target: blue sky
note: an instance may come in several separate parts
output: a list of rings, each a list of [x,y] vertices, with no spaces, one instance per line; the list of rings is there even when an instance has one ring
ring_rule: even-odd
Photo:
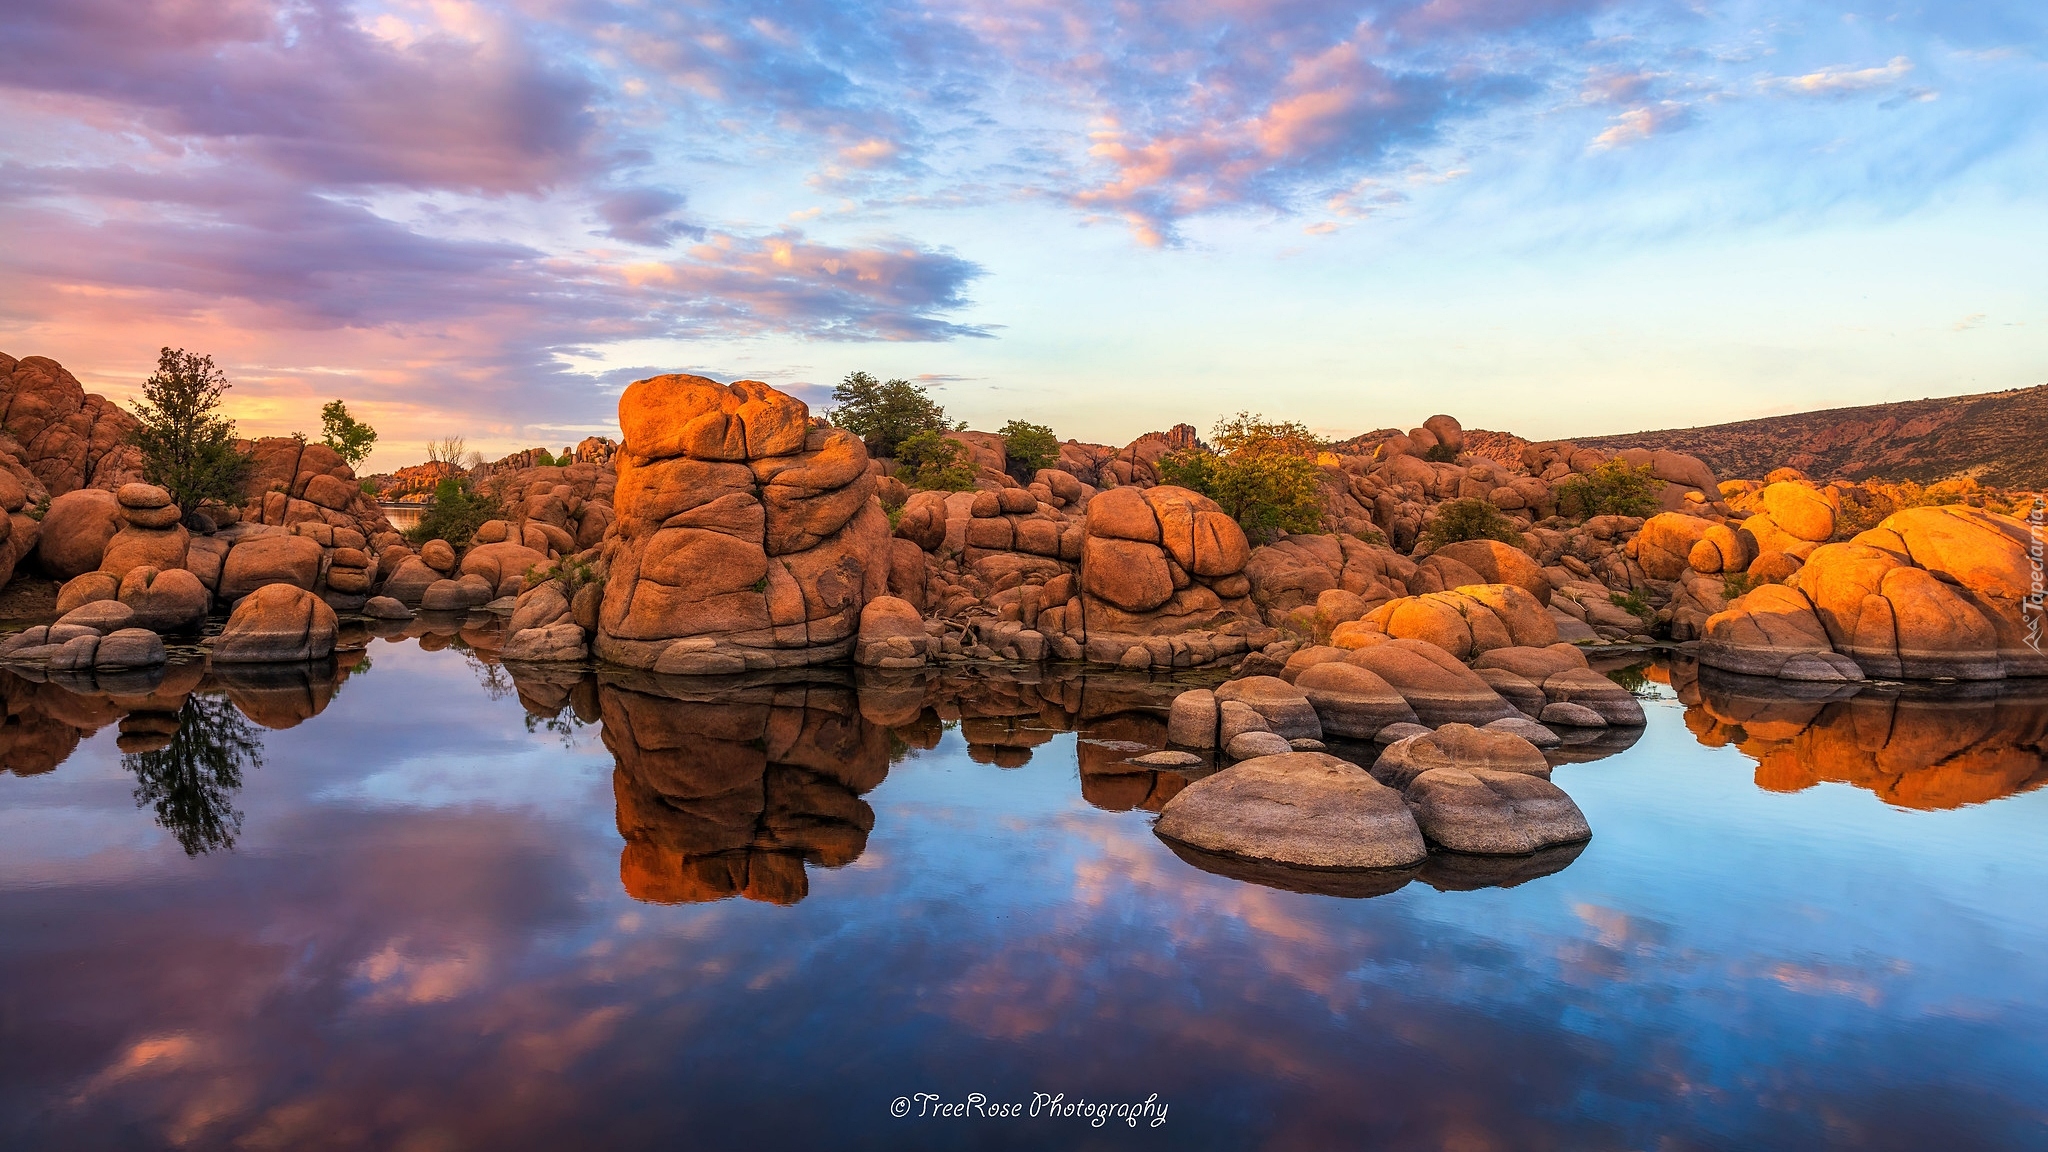
[[[461,431],[488,450],[567,441],[609,427],[617,388],[656,369],[764,379],[814,399],[851,368],[929,380],[953,414],[986,428],[1018,416],[1104,442],[1248,407],[1345,434],[1451,411],[1469,424],[1545,437],[1719,421],[1817,407],[2026,386],[2048,380],[2048,235],[2039,191],[2048,172],[2048,13],[2035,4],[1582,3],[1574,0],[1216,3],[661,4],[608,0],[351,4],[330,0],[18,0],[0,13],[0,38],[16,47],[0,80],[0,351],[60,358],[92,388],[124,395],[167,343],[212,351],[234,375],[236,412],[252,433],[316,427],[318,404],[338,394],[386,433],[373,467],[410,462],[424,439]]]

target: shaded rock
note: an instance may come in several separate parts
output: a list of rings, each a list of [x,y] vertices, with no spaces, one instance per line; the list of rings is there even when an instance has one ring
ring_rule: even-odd
[[[1565,792],[1540,775],[1441,766],[1420,774],[1405,788],[1404,795],[1421,830],[1430,841],[1456,852],[1490,855],[1523,855],[1558,845],[1588,840],[1592,834],[1582,812]]]
[[[1255,676],[1226,682],[1214,690],[1218,702],[1238,702],[1249,706],[1263,717],[1269,730],[1288,739],[1321,739],[1322,729],[1315,708],[1300,689],[1275,676]]]
[[[908,601],[892,596],[878,596],[868,602],[862,610],[860,628],[854,652],[855,663],[863,666],[889,668],[911,668],[926,664],[930,643],[921,614]]]
[[[116,600],[101,600],[85,604],[63,615],[56,623],[61,626],[70,626],[90,628],[99,633],[103,634],[130,627],[135,623],[136,613],[133,608]]]
[[[240,663],[301,662],[322,660],[333,654],[339,620],[331,608],[308,591],[291,584],[278,583],[257,588],[238,603],[219,636],[214,639],[211,650],[213,663]]]
[[[1172,744],[1190,748],[1209,749],[1218,747],[1219,704],[1214,693],[1206,689],[1191,689],[1175,696],[1170,708],[1168,724],[1168,741]]]
[[[1481,723],[1518,714],[1514,708],[1465,665],[1438,646],[1411,639],[1393,639],[1379,645],[1353,650],[1344,659],[1377,674],[1404,698],[1424,724]]]
[[[1383,727],[1373,738],[1374,743],[1382,745],[1391,745],[1413,737],[1429,735],[1433,730],[1426,726],[1418,723],[1397,722]]]
[[[88,603],[118,599],[121,582],[119,578],[109,573],[95,571],[82,574],[63,584],[57,595],[56,610],[60,616]]]
[[[160,571],[146,566],[130,570],[122,579],[118,592],[119,602],[133,609],[135,626],[159,632],[173,632],[195,629],[205,620],[211,606],[212,595],[195,574],[183,569]]]
[[[1608,726],[1608,721],[1598,712],[1583,704],[1567,701],[1559,701],[1546,705],[1541,711],[1540,720],[1545,724],[1585,728],[1603,728]]]
[[[1523,739],[1540,749],[1559,747],[1563,742],[1560,736],[1542,723],[1525,718],[1509,718],[1488,722],[1481,730],[1505,732]]]
[[[240,540],[232,546],[224,563],[218,592],[222,600],[233,602],[267,585],[288,584],[310,592],[319,580],[323,548],[311,538],[300,535],[263,535]]]
[[[149,667],[165,663],[167,658],[163,641],[156,633],[144,628],[120,628],[99,639],[92,660],[94,669],[113,670]]]
[[[1287,753],[1294,750],[1289,739],[1274,732],[1253,730],[1242,732],[1229,738],[1225,744],[1225,753],[1234,759],[1242,760]]]
[[[1583,705],[1599,715],[1607,724],[1624,726],[1641,727],[1647,722],[1641,703],[1628,691],[1606,677],[1589,669],[1574,669],[1554,674],[1543,682],[1544,693],[1552,701]],[[1544,719],[1549,720],[1546,707]]]
[[[369,598],[364,605],[363,614],[374,619],[387,620],[406,620],[413,616],[412,610],[399,600],[390,596],[379,595]]]
[[[1165,805],[1156,829],[1161,836],[1208,852],[1297,866],[1337,869],[1403,868],[1420,862],[1428,853],[1421,834],[1402,796],[1354,765],[1324,753],[1289,753],[1250,759],[1187,786]]]
[[[1389,724],[1414,723],[1417,713],[1383,677],[1360,665],[1339,661],[1317,663],[1303,670],[1293,683],[1314,709],[1324,733],[1354,739],[1371,739]]]
[[[79,489],[54,497],[42,519],[36,554],[41,568],[56,580],[66,581],[99,568],[108,542],[126,524],[114,493],[98,489]]]
[[[1387,747],[1372,767],[1373,776],[1399,789],[1426,771],[1448,767],[1475,770],[1532,774],[1547,777],[1551,769],[1542,752],[1526,739],[1507,731],[1457,723],[1447,724],[1430,733],[1408,737]]]
[[[564,620],[541,627],[522,629],[512,634],[500,651],[500,658],[507,661],[552,662],[581,661],[587,656],[585,635],[582,629],[571,621]]]

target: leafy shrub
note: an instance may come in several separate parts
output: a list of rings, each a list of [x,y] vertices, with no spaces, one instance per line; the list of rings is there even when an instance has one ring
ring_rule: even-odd
[[[416,547],[434,539],[441,539],[459,547],[467,544],[485,521],[501,518],[502,508],[497,501],[474,490],[467,477],[446,477],[436,485],[432,502],[415,526],[406,533],[407,541]]]
[[[370,496],[375,497],[379,491],[379,487],[377,482],[371,479],[366,478],[359,481],[359,490],[365,494]]]
[[[1645,517],[1655,514],[1659,508],[1660,482],[1654,478],[1650,465],[1634,466],[1617,457],[1603,463],[1590,472],[1571,476],[1561,481],[1556,490],[1559,511],[1568,517],[1581,520],[1601,515],[1615,515]]]
[[[1181,486],[1211,498],[1241,526],[1250,542],[1262,545],[1281,533],[1310,533],[1320,529],[1322,515],[1319,473],[1314,457],[1323,446],[1301,423],[1266,420],[1262,415],[1241,412],[1232,418],[1220,420],[1211,431],[1215,449],[1184,449],[1164,456],[1157,465],[1162,483]]]
[[[235,423],[218,415],[222,394],[232,385],[210,357],[163,347],[156,372],[143,384],[143,399],[133,410],[140,423],[129,439],[141,451],[143,479],[163,487],[187,516],[195,513],[204,502],[237,503],[251,460],[234,447]]]
[[[325,405],[321,411],[323,430],[323,444],[335,451],[352,467],[358,466],[367,458],[378,435],[372,427],[354,419],[347,410],[343,401],[336,399]]]
[[[1430,462],[1441,463],[1455,463],[1459,453],[1447,445],[1439,444],[1424,451],[1423,459]]]
[[[834,406],[824,414],[831,424],[849,430],[864,440],[872,453],[878,456],[899,458],[902,445],[920,433],[941,433],[949,429],[943,408],[929,397],[925,389],[900,378],[882,382],[863,370],[850,373],[833,390]]]
[[[44,495],[26,514],[33,520],[39,522],[44,519],[51,505],[51,497]]]
[[[964,491],[973,489],[976,471],[963,445],[934,430],[927,429],[909,436],[897,446],[895,457],[901,466],[895,475],[912,489],[947,491]]]
[[[1433,549],[1449,544],[1478,539],[1491,539],[1519,548],[1523,542],[1520,528],[1494,504],[1482,498],[1466,497],[1447,502],[1437,508],[1437,516],[1422,533],[1420,541]]]
[[[1640,594],[1632,591],[1628,593],[1614,592],[1610,594],[1610,601],[1614,606],[1620,607],[1647,622],[1654,620],[1655,612]]]
[[[1028,483],[1038,470],[1051,467],[1058,461],[1059,443],[1053,430],[1048,427],[1013,419],[1005,424],[999,433],[1004,439],[1009,473],[1021,483]]]
[[[1744,595],[1758,586],[1758,580],[1746,572],[1738,572],[1723,574],[1723,593],[1725,598],[1731,601]]]

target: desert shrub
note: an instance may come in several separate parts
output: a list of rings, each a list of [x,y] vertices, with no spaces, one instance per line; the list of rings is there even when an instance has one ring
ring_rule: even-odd
[[[833,390],[834,406],[825,413],[828,422],[860,436],[875,456],[900,458],[901,445],[921,433],[941,433],[950,429],[943,408],[929,397],[925,389],[901,378],[882,382],[863,370],[850,373]]]
[[[895,456],[900,466],[895,475],[912,489],[947,491],[965,491],[973,488],[976,470],[963,445],[935,430],[926,429],[907,437],[897,447]]]
[[[441,539],[460,547],[468,543],[484,522],[502,517],[502,508],[498,501],[475,490],[466,477],[446,477],[436,485],[432,502],[415,526],[406,533],[407,541],[416,547],[434,539]]]
[[[549,581],[560,581],[565,595],[572,596],[580,589],[591,584],[602,584],[596,566],[592,561],[573,555],[559,557],[549,564],[529,568],[525,575],[526,587],[532,588]]]
[[[1559,482],[1556,491],[1559,511],[1568,517],[1581,520],[1601,515],[1614,515],[1647,517],[1658,512],[1661,483],[1654,477],[1650,465],[1635,466],[1618,457],[1603,463],[1588,473],[1576,474]]]
[[[1746,594],[1758,586],[1758,580],[1746,572],[1738,572],[1723,574],[1723,594],[1725,598],[1732,601]]]
[[[1438,463],[1456,463],[1458,452],[1447,445],[1439,444],[1425,450],[1422,458],[1427,461]]]
[[[1633,614],[1647,623],[1654,619],[1655,612],[1639,593],[1632,591],[1628,593],[1612,592],[1609,598],[1611,603]]]
[[[372,427],[353,418],[342,400],[336,399],[323,406],[321,413],[323,429],[323,444],[335,451],[352,467],[360,466],[368,456],[378,436]]]
[[[46,495],[41,498],[28,510],[27,515],[34,521],[41,522],[46,516],[51,504],[51,497]]]
[[[1465,497],[1443,503],[1438,509],[1436,517],[1421,534],[1421,541],[1433,549],[1449,544],[1476,539],[1491,539],[1519,548],[1523,543],[1522,534],[1517,524],[1490,501],[1476,497]]]
[[[143,399],[133,410],[140,423],[129,438],[141,451],[143,479],[164,488],[187,515],[195,513],[203,502],[237,503],[251,460],[234,446],[235,423],[218,415],[222,394],[232,385],[210,357],[163,347],[156,372],[143,384]]]
[[[1300,423],[1271,421],[1257,414],[1239,412],[1235,417],[1218,421],[1211,433],[1215,449],[1192,448],[1171,453],[1161,459],[1157,467],[1162,483],[1188,488],[1212,499],[1239,524],[1251,542],[1262,545],[1282,533],[1311,533],[1321,528],[1322,507],[1315,456],[1324,446]]]
[[[1009,474],[1021,483],[1029,483],[1038,470],[1051,467],[1058,461],[1059,443],[1053,430],[1048,427],[1013,419],[1005,424],[998,434],[1004,438]]]

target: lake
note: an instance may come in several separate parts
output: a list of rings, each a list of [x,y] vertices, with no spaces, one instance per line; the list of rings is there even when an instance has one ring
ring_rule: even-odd
[[[1151,832],[1157,809],[1191,776],[1122,772],[1129,755],[1161,741],[1172,683],[1096,672],[986,669],[890,679],[827,670],[773,681],[699,682],[579,668],[508,669],[485,658],[490,632],[445,624],[372,639],[337,665],[225,681],[187,665],[154,682],[39,684],[5,672],[0,784],[0,1144],[10,1148],[1037,1147],[1575,1149],[2048,1148],[2048,686],[1957,696],[1875,686],[1849,700],[1788,700],[1789,686],[1700,679],[1689,665],[1657,662],[1611,672],[1645,698],[1649,727],[1564,751],[1553,779],[1582,806],[1595,835],[1582,849],[1539,861],[1444,860],[1348,887],[1318,874],[1253,883],[1183,859]]]

